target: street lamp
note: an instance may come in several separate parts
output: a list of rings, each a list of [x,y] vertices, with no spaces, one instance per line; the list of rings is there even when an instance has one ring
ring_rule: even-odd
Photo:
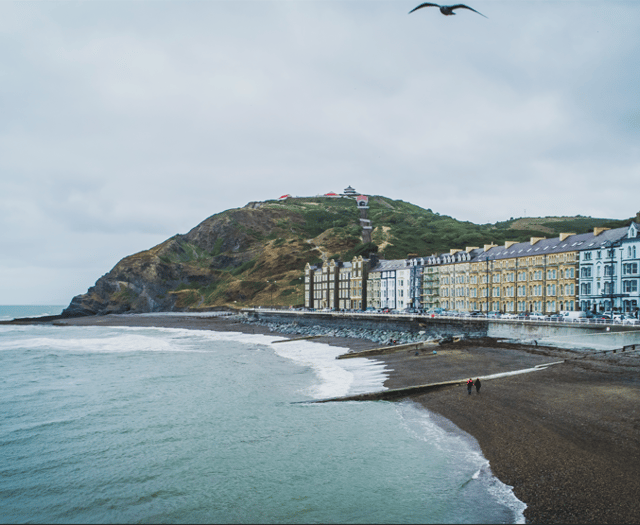
[[[273,287],[270,287],[271,299],[271,308],[273,308]],[[272,281],[267,280],[267,283],[273,284],[275,286],[277,282],[276,280]]]
[[[304,306],[304,289],[305,291],[304,283],[303,278],[304,280],[304,276],[302,277],[297,278],[297,280],[302,281],[303,286],[302,289],[299,302],[302,302],[302,306]]]
[[[615,248],[621,247],[622,243],[618,240],[616,241],[609,241],[604,245],[605,253],[604,276],[606,279],[607,270],[607,266],[609,267],[609,275],[610,279],[609,286],[609,292],[611,315],[613,315],[614,309],[615,293],[614,289],[617,275],[616,277],[615,271],[617,263],[615,255]],[[610,258],[610,264],[607,265],[607,258]],[[602,291],[606,294],[606,289]],[[620,275],[621,273],[621,267],[620,269]]]

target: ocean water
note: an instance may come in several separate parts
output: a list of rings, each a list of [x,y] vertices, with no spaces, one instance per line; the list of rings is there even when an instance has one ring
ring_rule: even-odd
[[[388,523],[522,523],[524,506],[492,473],[474,440],[410,402],[355,402],[312,404],[315,399],[382,389],[387,372],[383,364],[369,359],[334,360],[340,349],[307,341],[272,344],[277,337],[171,329],[0,325],[0,511],[3,522],[79,522]]]
[[[48,305],[44,306],[40,305],[18,305],[16,306],[0,305],[0,321],[18,318],[38,317],[54,315],[59,315],[64,310],[65,306],[57,305]]]

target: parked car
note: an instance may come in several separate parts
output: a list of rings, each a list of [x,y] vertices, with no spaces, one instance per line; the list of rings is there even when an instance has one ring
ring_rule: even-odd
[[[500,312],[494,311],[490,311],[487,315],[488,318],[492,318],[496,319],[500,317]]]
[[[519,316],[513,313],[505,313],[501,315],[502,320],[503,319],[517,319],[518,317]]]
[[[565,316],[560,313],[556,313],[551,315],[550,315],[548,319],[551,321],[556,322],[562,322],[566,320]]]
[[[548,316],[545,315],[540,313],[534,312],[529,315],[529,319],[532,320],[540,321],[544,321],[549,319]]]
[[[590,321],[591,322],[602,323],[606,323],[611,322],[611,318],[608,315],[600,313],[596,313],[598,314],[594,314],[589,317]]]
[[[564,317],[564,321],[571,322],[578,322],[582,319],[585,319],[587,316],[586,312],[582,311],[561,311],[560,314]]]

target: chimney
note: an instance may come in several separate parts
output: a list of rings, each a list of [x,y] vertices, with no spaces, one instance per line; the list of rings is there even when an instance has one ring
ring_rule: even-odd
[[[450,249],[450,255],[453,255],[460,251],[459,249]]]
[[[511,247],[513,245],[518,243],[515,241],[505,241],[505,249],[507,249]]]
[[[467,253],[470,253],[471,251],[479,249],[479,247],[466,247],[465,250]]]
[[[531,245],[533,245],[542,240],[544,240],[547,238],[545,237],[531,237],[530,242]]]
[[[498,246],[492,243],[490,244],[485,244],[484,247],[483,251],[485,252],[494,247],[496,247]]]
[[[567,238],[571,236],[576,235],[575,233],[560,233],[559,238],[560,241],[564,241]]]
[[[594,236],[598,236],[599,235],[605,231],[609,230],[611,228],[601,227],[597,227],[595,228],[594,229]]]

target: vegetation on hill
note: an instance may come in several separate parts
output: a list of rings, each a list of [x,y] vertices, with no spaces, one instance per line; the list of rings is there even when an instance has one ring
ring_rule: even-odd
[[[481,225],[460,221],[402,201],[376,196],[370,198],[368,215],[374,227],[372,244],[362,244],[360,214],[354,200],[345,198],[290,198],[284,201],[268,201],[230,210],[211,216],[186,234],[174,236],[158,246],[123,259],[85,294],[75,297],[65,312],[69,315],[202,309],[227,305],[300,305],[303,300],[303,270],[306,263],[316,264],[330,258],[349,261],[356,255],[367,256],[376,250],[383,259],[405,258],[408,254],[425,255],[492,243],[501,244],[508,240],[523,241],[533,236],[553,237],[563,232],[584,233],[598,226],[615,228],[626,225],[630,221],[579,217],[521,218]]]

